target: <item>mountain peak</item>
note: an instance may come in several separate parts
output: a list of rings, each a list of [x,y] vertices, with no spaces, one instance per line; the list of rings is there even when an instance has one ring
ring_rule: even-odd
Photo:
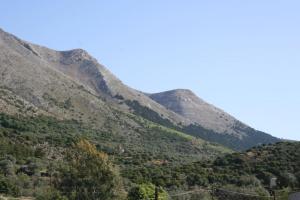
[[[167,91],[163,92],[160,92],[166,94],[171,94],[179,96],[187,96],[185,95],[192,96],[196,96],[196,94],[192,91],[188,89],[176,89]]]
[[[178,88],[179,89],[175,89],[166,91],[164,92],[177,93],[194,93],[192,91],[188,89]]]
[[[61,51],[60,52],[64,58],[70,60],[68,61],[77,62],[85,60],[94,60],[92,61],[96,60],[86,51],[82,49],[71,49],[73,50]]]
[[[225,112],[206,102],[200,98],[194,93],[190,90],[184,89],[175,89],[177,90],[172,90],[154,94],[150,94],[150,98],[164,106],[168,109],[173,111],[178,114],[192,121],[197,124],[199,124],[204,127],[211,130],[222,133],[226,132],[235,134],[235,132],[232,132],[232,128],[237,120]]]
[[[150,97],[156,101],[161,103],[161,104],[165,105],[164,101],[168,101],[169,102],[171,101],[175,104],[169,104],[167,107],[172,110],[172,109],[170,108],[176,104],[181,104],[184,102],[193,102],[201,104],[208,104],[201,99],[192,91],[188,89],[173,89],[175,90],[171,90],[158,93],[150,94]],[[170,105],[171,107],[169,107]],[[180,114],[182,114],[181,112]]]

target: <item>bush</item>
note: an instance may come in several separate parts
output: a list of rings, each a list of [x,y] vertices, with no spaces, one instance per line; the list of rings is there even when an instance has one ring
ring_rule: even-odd
[[[19,189],[16,185],[12,183],[6,178],[2,176],[0,176],[0,189],[1,193],[2,193],[13,196],[18,196],[20,194],[20,190]]]
[[[0,173],[5,175],[6,176],[10,176],[14,175],[15,172],[14,165],[10,160],[1,160],[0,163]]]
[[[132,188],[129,193],[128,195],[128,199],[131,200],[139,200],[150,199],[154,199],[155,197],[155,190],[156,186],[150,183],[151,184],[142,184]],[[167,192],[160,187],[159,189],[158,187],[158,195],[160,200],[166,200],[168,199],[168,195]]]
[[[93,200],[100,199],[102,200],[123,199],[123,188],[118,174],[108,159],[108,155],[104,153],[97,151],[96,147],[88,142],[87,140],[81,140],[76,144],[74,148],[69,151],[66,158],[68,165],[60,169],[60,174],[56,186],[62,193],[67,195],[69,199]]]

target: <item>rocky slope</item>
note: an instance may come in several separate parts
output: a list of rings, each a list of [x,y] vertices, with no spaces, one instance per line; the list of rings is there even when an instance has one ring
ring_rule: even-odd
[[[142,93],[126,86],[103,66],[101,65],[85,51],[81,49],[77,49],[68,51],[56,51],[21,40],[12,35],[0,30],[0,43],[1,47],[0,51],[1,73],[0,81],[1,85],[10,88],[15,91],[26,99],[42,106],[45,101],[45,96],[57,97],[64,101],[63,95],[67,94],[72,96],[73,92],[68,89],[77,86],[74,90],[84,90],[89,91],[90,95],[94,95],[103,99],[107,99],[111,102],[117,101],[116,96],[129,100],[137,100],[141,105],[146,106],[159,113],[176,123],[185,121],[185,119],[173,112],[168,110]],[[46,91],[50,95],[45,95]]]
[[[191,90],[179,89],[153,94],[148,94],[152,99],[169,109],[194,123],[185,127],[184,131],[195,136],[197,136],[207,140],[217,142],[236,150],[247,149],[259,144],[280,142],[280,140],[270,135],[252,128],[241,122],[224,111],[206,102],[194,94]]]
[[[196,123],[206,128],[214,131],[220,133],[224,133],[239,134],[243,135],[245,133],[238,133],[231,128],[236,124],[237,120],[225,112],[206,102],[195,95],[192,91],[183,89],[178,89],[149,95],[152,99],[169,109],[190,120],[194,123]]]

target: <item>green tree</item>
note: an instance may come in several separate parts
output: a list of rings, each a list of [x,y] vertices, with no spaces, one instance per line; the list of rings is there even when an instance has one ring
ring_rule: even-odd
[[[12,162],[12,161],[6,159],[4,160],[0,160],[0,173],[6,176],[10,176],[14,175],[15,172],[14,165]]]
[[[66,158],[68,165],[62,168],[58,179],[57,188],[70,199],[91,200],[123,199],[124,196],[123,187],[116,169],[112,165],[109,161],[107,154],[97,151],[96,147],[92,144],[85,140],[81,140],[68,152]]]
[[[1,193],[8,194],[8,195],[17,196],[20,194],[20,191],[18,187],[14,184],[7,178],[1,175],[0,176],[0,189]]]

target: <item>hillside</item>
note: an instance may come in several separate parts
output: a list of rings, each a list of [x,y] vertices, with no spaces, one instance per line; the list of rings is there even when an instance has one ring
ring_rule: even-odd
[[[178,90],[174,90],[153,94],[149,94],[150,99],[151,98],[168,109],[193,122],[192,124],[183,127],[183,131],[197,137],[199,137],[209,141],[216,142],[236,150],[244,150],[260,144],[275,143],[280,141],[279,139],[260,131],[254,129],[236,119],[222,110],[206,102],[194,94],[192,91],[180,89]]]
[[[218,170],[223,171],[229,170],[235,173],[239,174],[244,173],[253,174],[261,181],[263,185],[268,186],[270,183],[270,178],[274,177],[278,178],[278,188],[290,187],[295,188],[300,188],[300,142],[282,142],[272,145],[266,145],[253,148],[246,151],[247,152],[230,154],[224,157],[216,159],[214,165]]]
[[[264,188],[268,175],[278,176],[281,181],[279,187],[296,187],[298,183],[290,181],[298,179],[298,143],[286,143],[254,148],[246,152],[236,153],[232,152],[267,143],[276,143],[279,139],[251,128],[219,109],[205,102],[188,90],[177,90],[156,94],[146,94],[126,86],[95,59],[84,50],[56,51],[24,41],[0,29],[0,193],[16,196],[28,196],[40,199],[98,199],[94,186],[100,183],[99,187],[103,195],[114,195],[115,191],[109,190],[116,187],[120,193],[126,192],[133,196],[145,187],[152,190],[157,186],[162,187],[160,192],[165,195],[201,187],[207,189],[213,186],[250,187],[251,192],[269,194]],[[104,175],[110,178],[104,178],[112,187],[103,186],[102,180]],[[273,157],[280,157],[280,163],[274,162]],[[283,184],[286,175],[292,179]]]
[[[173,111],[178,114],[190,120],[194,123],[196,123],[204,127],[204,128],[212,130],[219,133],[227,134],[231,134],[237,136],[243,136],[244,133],[239,133],[232,129],[237,120],[228,114],[212,105],[206,102],[198,97],[190,90],[178,89],[179,90],[174,90],[158,93],[148,95],[154,100],[168,109]]]
[[[145,181],[150,181],[168,188],[182,188],[183,185],[186,190],[196,190],[200,188],[204,189],[213,188],[218,189],[220,193],[216,192],[215,196],[223,200],[242,199],[249,199],[253,200],[264,199],[263,196],[269,196],[269,187],[271,178],[277,178],[277,186],[274,188],[277,194],[277,198],[284,200],[289,191],[299,190],[300,186],[300,142],[282,142],[277,144],[255,147],[244,152],[228,154],[211,161],[202,161],[175,166],[177,167],[165,165],[164,167],[156,166],[148,166],[146,165],[128,169],[125,175],[134,180]],[[194,197],[192,192],[181,197],[188,199]],[[195,196],[197,198],[201,197],[201,193]],[[249,194],[255,197],[249,197]],[[257,195],[262,197],[256,197]],[[237,194],[237,192],[242,194]]]
[[[212,145],[204,141],[196,139],[171,129],[165,128],[146,120],[133,116],[129,116],[142,126],[147,127],[147,133],[140,129],[136,136],[132,133],[126,136],[114,131],[115,122],[110,123],[103,129],[92,129],[85,125],[76,121],[61,121],[51,117],[33,117],[27,118],[17,117],[1,114],[0,119],[0,189],[6,193],[17,196],[21,194],[32,195],[38,190],[43,193],[48,190],[51,185],[49,172],[51,168],[53,174],[58,173],[59,167],[62,163],[68,164],[64,159],[69,148],[81,138],[85,138],[93,142],[99,150],[107,153],[114,164],[119,166],[121,175],[125,182],[128,189],[136,184],[151,183],[162,186],[172,194],[187,190],[192,190],[196,188],[216,188],[256,195],[268,195],[267,187],[271,177],[278,177],[278,191],[287,187],[294,188],[299,187],[299,171],[300,161],[299,142],[285,142],[253,148],[247,151],[239,153],[234,153],[217,145]],[[22,174],[18,174],[18,170],[25,170],[23,166],[29,166]],[[38,180],[39,184],[34,187],[33,183]],[[188,194],[184,199],[189,199]]]
[[[163,127],[133,115],[127,116],[141,126],[137,128],[118,120],[112,120],[108,122],[100,129],[93,129],[86,125],[74,120],[58,120],[52,117],[43,116],[33,117],[15,117],[4,114],[0,114],[0,192],[17,196],[24,194],[32,196],[37,189],[45,192],[50,186],[49,179],[49,169],[53,167],[54,173],[58,173],[56,168],[65,163],[64,158],[67,154],[68,150],[79,140],[83,138],[93,142],[97,149],[108,154],[113,158],[112,162],[120,167],[121,172],[125,171],[135,166],[148,165],[152,163],[167,163],[173,166],[200,160],[209,160],[221,154],[232,152],[231,151],[218,145],[214,145],[204,141],[174,130]],[[129,188],[132,184],[139,183],[130,178],[126,185]],[[24,171],[22,176],[17,172],[25,167],[23,166],[33,166]],[[36,179],[42,183],[37,186],[33,186]],[[117,131],[122,127],[127,134]],[[25,189],[23,184],[29,184]],[[41,176],[43,173],[48,175]],[[23,179],[27,179],[25,183]]]

